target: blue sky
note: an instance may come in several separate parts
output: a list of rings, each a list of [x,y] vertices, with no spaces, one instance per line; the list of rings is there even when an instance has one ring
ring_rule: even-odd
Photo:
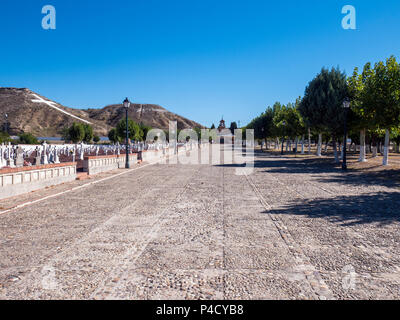
[[[197,1],[153,0],[131,1],[53,0],[40,1],[34,0],[0,0],[1,49],[0,54],[0,86],[29,88],[68,107],[97,108],[120,102],[127,96],[134,102],[159,104],[170,110],[206,125],[217,124],[222,115],[227,122],[240,120],[242,125],[248,122],[276,101],[287,103],[302,95],[307,84],[322,67],[338,66],[350,74],[355,66],[363,66],[365,62],[381,60],[393,54],[400,58],[400,0],[347,0],[260,1],[208,0]],[[357,9],[357,30],[345,30],[341,28],[342,7],[349,4]],[[42,30],[42,6],[52,4],[57,10],[57,30]]]

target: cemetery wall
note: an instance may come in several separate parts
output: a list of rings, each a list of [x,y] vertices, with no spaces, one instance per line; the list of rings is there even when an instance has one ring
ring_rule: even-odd
[[[83,164],[83,171],[88,173],[90,175],[96,174],[120,168],[125,168],[126,157],[124,153],[120,155],[112,155],[96,156],[92,156],[84,157]],[[137,154],[130,154],[129,156],[130,164],[131,166],[137,163]]]
[[[72,162],[67,163],[51,164],[25,167],[0,169],[0,199],[2,199],[41,189],[54,185],[61,184],[67,182],[76,180],[76,163]]]
[[[160,159],[163,157],[163,151],[161,150],[144,150],[146,151],[142,151],[142,160],[145,161],[151,161],[155,160]]]
[[[0,169],[0,199],[2,199],[38,190],[51,186],[75,180],[77,177],[78,168],[91,175],[121,168],[125,168],[126,157],[124,153],[119,155],[87,156],[76,162],[70,162],[50,164],[44,164],[36,166],[24,166],[13,168],[6,168]],[[142,161],[150,162],[157,161],[163,158],[172,157],[175,153],[173,147],[159,150],[146,150],[141,152],[142,156]],[[129,155],[130,161],[130,166],[133,167],[138,161],[138,153],[134,153]],[[188,150],[187,146],[183,147],[179,146],[178,153]]]

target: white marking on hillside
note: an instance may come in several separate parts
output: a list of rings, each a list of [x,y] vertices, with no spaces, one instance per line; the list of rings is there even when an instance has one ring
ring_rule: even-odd
[[[38,99],[31,100],[32,102],[37,103],[43,103],[61,112],[79,120],[83,122],[88,124],[92,124],[92,123],[88,121],[78,117],[70,113],[69,113],[62,109],[57,107],[55,102],[45,100],[35,94],[30,94],[33,96]]]

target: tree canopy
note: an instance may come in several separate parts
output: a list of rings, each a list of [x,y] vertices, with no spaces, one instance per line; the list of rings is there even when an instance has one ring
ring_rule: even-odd
[[[19,134],[19,138],[18,143],[23,144],[39,144],[38,139],[36,137],[29,133],[24,133],[20,135]]]
[[[85,129],[83,125],[79,123],[75,123],[75,121],[71,126],[68,131],[68,140],[70,140],[74,143],[78,143],[82,141],[85,137]]]
[[[319,74],[309,83],[305,90],[304,96],[299,105],[299,111],[308,126],[320,131],[328,131],[332,134],[336,134],[340,133],[343,127],[344,117],[343,102],[348,95],[347,79],[345,73],[341,72],[338,68],[333,68],[330,70],[323,68]]]

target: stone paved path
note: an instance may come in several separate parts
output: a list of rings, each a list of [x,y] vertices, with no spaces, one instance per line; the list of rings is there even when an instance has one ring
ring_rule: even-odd
[[[168,165],[156,164],[0,215],[0,298],[5,299],[226,299],[321,299],[400,298],[400,248],[399,225],[400,191],[393,183],[350,172],[345,175],[330,165],[310,159],[289,159],[257,154],[254,174],[238,176],[234,165]]]

